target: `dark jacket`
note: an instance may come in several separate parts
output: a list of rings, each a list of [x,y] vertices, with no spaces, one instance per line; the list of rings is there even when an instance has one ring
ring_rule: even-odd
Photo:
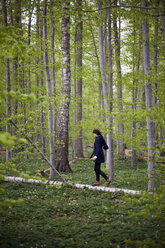
[[[94,144],[94,149],[93,156],[97,156],[97,159],[94,161],[97,163],[101,163],[105,162],[105,159],[103,149],[106,150],[108,149],[108,147],[102,135],[97,135],[99,136],[96,136]]]

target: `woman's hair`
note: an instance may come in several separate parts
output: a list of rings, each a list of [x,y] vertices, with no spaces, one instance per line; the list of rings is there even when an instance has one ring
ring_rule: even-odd
[[[94,133],[98,135],[102,135],[100,131],[101,130],[95,129],[94,128],[93,133]]]

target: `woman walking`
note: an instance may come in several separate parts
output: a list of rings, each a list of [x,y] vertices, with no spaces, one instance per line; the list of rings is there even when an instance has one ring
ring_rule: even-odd
[[[95,129],[94,128],[93,133],[95,139],[94,146],[94,150],[92,156],[91,154],[91,159],[93,160],[95,164],[94,169],[96,176],[96,182],[91,186],[96,186],[100,185],[100,174],[107,182],[107,186],[109,186],[111,182],[111,181],[103,171],[101,171],[101,163],[105,162],[105,159],[103,149],[106,150],[108,149],[108,147],[100,131],[101,130]]]

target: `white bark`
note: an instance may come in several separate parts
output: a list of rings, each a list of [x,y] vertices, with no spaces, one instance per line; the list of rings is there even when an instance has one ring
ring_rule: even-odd
[[[55,168],[59,171],[67,172],[71,172],[71,169],[69,165],[68,157],[69,139],[68,134],[69,116],[70,94],[70,43],[69,24],[70,20],[69,11],[69,4],[68,2],[64,2],[62,19],[61,22],[61,97],[59,106],[58,117],[57,125],[56,138],[55,159]]]
[[[72,187],[78,188],[81,189],[88,189],[96,191],[110,192],[114,193],[115,192],[123,192],[127,194],[140,194],[143,192],[139,191],[126,189],[114,188],[106,187],[98,186],[100,187],[95,186],[95,187],[89,185],[81,184],[77,184],[65,183],[65,184],[61,182],[51,181],[50,180],[44,181],[33,179],[29,179],[27,180],[20,177],[14,177],[8,176],[10,177],[4,177],[4,181],[9,182],[23,183],[38,184],[45,184],[57,186],[68,185]]]

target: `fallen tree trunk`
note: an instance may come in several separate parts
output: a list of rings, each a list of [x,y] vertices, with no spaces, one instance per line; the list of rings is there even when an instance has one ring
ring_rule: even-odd
[[[66,185],[73,187],[75,187],[81,189],[87,189],[99,191],[108,192],[113,192],[111,193],[118,192],[123,192],[127,194],[139,194],[143,193],[140,191],[125,189],[114,188],[99,186],[94,186],[83,184],[76,184],[66,183]],[[58,186],[62,186],[63,184],[63,182],[49,181],[51,180],[44,181],[33,179],[29,179],[27,180],[23,178],[19,177],[14,177],[8,176],[10,177],[4,177],[4,181],[7,182],[25,183],[38,184],[45,184]]]

